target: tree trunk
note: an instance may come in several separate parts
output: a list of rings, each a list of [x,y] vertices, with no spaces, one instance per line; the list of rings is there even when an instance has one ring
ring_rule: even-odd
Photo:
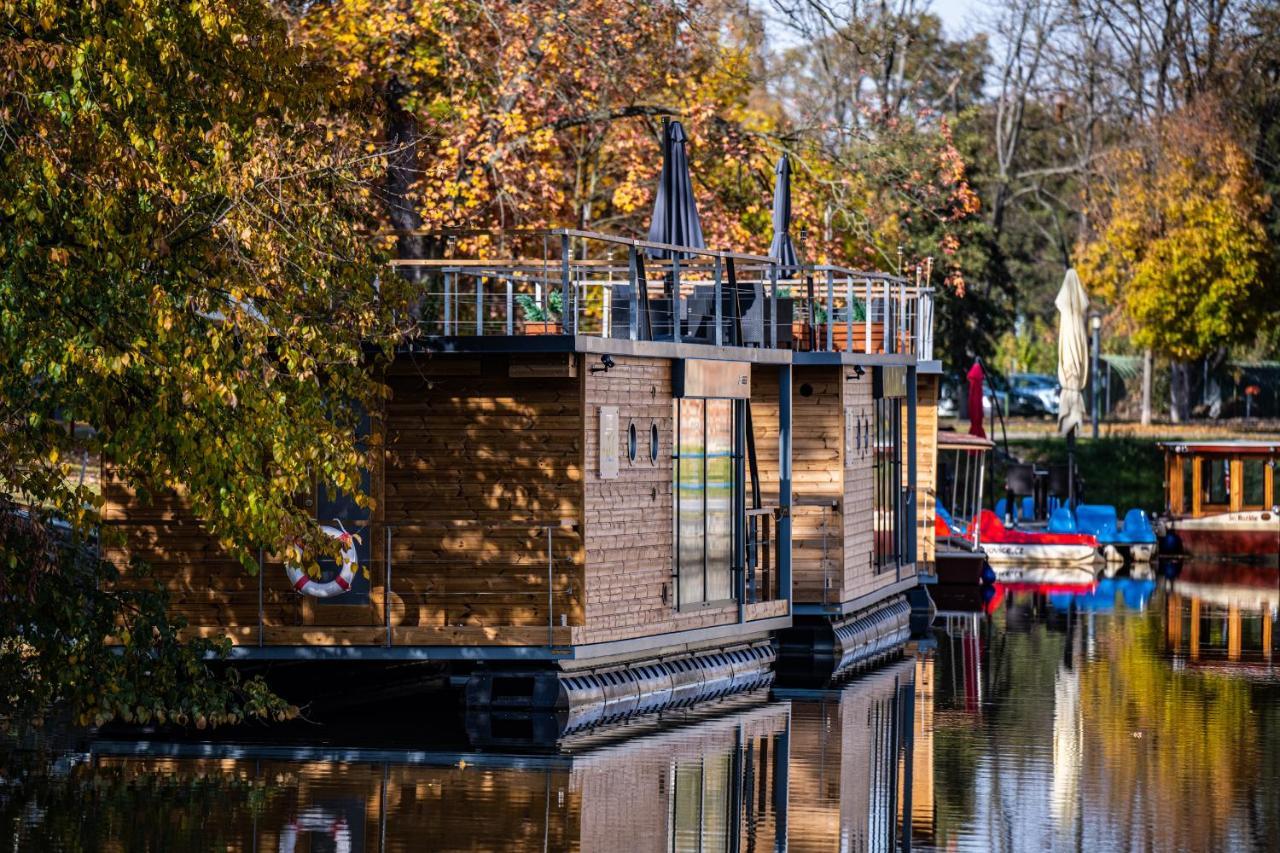
[[[1148,426],[1151,422],[1151,411],[1153,354],[1151,348],[1146,348],[1143,353],[1141,401],[1141,425]]]
[[[402,100],[409,90],[394,78],[388,85],[384,97],[388,109],[385,128],[385,143],[388,152],[384,199],[389,223],[397,233],[396,258],[402,260],[418,260],[442,256],[442,241],[424,236],[420,232],[423,220],[409,195],[418,172],[418,145],[420,133],[416,116],[403,107]],[[415,266],[401,266],[398,272],[412,284],[420,286],[426,277],[424,268]],[[420,319],[426,298],[421,294],[411,302],[410,310],[414,319]]]
[[[1189,362],[1176,360],[1170,363],[1170,418],[1175,423],[1184,423],[1190,419],[1190,405],[1191,383],[1190,378],[1191,366]]]

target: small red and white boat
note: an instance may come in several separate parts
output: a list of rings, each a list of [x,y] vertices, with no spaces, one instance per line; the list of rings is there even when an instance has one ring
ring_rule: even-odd
[[[1001,564],[1024,566],[1066,566],[1092,569],[1097,559],[1097,541],[1094,536],[1086,534],[1031,532],[1004,526],[994,512],[983,509],[978,520],[980,539],[988,560],[1000,575]]]
[[[1162,550],[1196,556],[1276,560],[1280,552],[1280,495],[1276,485],[1276,468],[1280,460],[1280,441],[1164,442],[1165,464],[1166,514],[1156,521],[1157,534],[1161,537]]]

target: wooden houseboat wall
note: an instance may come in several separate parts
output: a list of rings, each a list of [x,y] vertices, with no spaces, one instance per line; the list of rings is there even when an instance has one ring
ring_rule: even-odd
[[[899,646],[909,634],[911,606],[904,596],[921,583],[917,574],[917,427],[915,359],[910,356],[817,353],[798,355],[793,372],[793,588],[795,625],[780,638],[780,654],[792,665],[836,670],[871,663]]]
[[[917,568],[921,577],[936,578],[936,549],[935,524],[937,492],[938,438],[938,408],[941,377],[941,371],[929,372],[920,367],[917,371],[916,420],[916,455],[917,477],[916,490]]]

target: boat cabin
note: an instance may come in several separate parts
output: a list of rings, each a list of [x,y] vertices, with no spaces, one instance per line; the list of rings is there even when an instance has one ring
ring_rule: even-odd
[[[257,578],[232,565],[173,497],[142,501],[104,474],[108,522],[122,526],[127,544],[112,554],[123,567],[134,557],[148,562],[195,633],[229,637],[238,658],[436,660],[470,677],[466,691],[471,704],[586,708],[588,718],[603,719],[759,684],[771,672],[773,634],[793,624],[792,525],[802,530],[800,589],[809,603],[843,606],[914,583],[914,509],[908,467],[918,342],[927,291],[887,277],[821,268],[827,294],[814,299],[812,277],[785,279],[772,258],[638,241],[579,230],[511,236],[513,257],[400,262],[421,291],[421,334],[403,345],[384,376],[392,394],[383,411],[369,413],[369,485],[376,507],[361,516],[348,501],[318,492],[307,499],[319,522],[357,532],[359,571],[345,594],[317,598],[295,588],[278,556],[263,552]],[[834,557],[827,567],[819,556],[824,536]],[[518,236],[536,248],[520,251]]]
[[[1275,470],[1280,456],[1280,442],[1250,441],[1224,441],[1220,442],[1161,442],[1165,455],[1165,482],[1166,510],[1170,515],[1197,518],[1225,512],[1272,509],[1280,498],[1276,490]]]
[[[1165,517],[1157,524],[1166,541],[1161,543],[1162,551],[1176,551],[1194,556],[1207,555],[1276,559],[1280,552],[1280,495],[1276,488],[1276,469],[1280,456],[1280,442],[1239,440],[1212,442],[1161,442],[1164,455]]]

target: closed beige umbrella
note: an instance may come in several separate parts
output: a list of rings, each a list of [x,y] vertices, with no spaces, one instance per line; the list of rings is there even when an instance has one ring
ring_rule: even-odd
[[[1076,499],[1075,491],[1074,440],[1079,427],[1083,424],[1085,413],[1083,393],[1086,385],[1088,351],[1086,325],[1088,297],[1074,268],[1067,271],[1061,288],[1055,300],[1055,305],[1059,313],[1058,334],[1058,380],[1061,387],[1060,406],[1058,416],[1060,432],[1067,437],[1070,491],[1069,502],[1073,507]]]
[[[1083,392],[1087,381],[1088,353],[1086,322],[1088,307],[1088,297],[1075,270],[1069,269],[1054,303],[1059,313],[1058,332],[1058,380],[1062,390],[1058,417],[1061,434],[1067,435],[1083,424],[1085,413]]]

